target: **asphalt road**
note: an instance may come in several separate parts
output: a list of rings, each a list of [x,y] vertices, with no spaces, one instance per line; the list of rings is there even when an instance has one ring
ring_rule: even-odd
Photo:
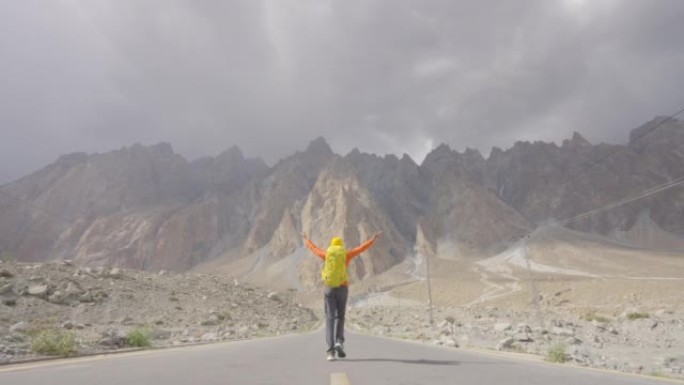
[[[0,367],[0,385],[48,384],[89,385],[140,384],[172,385],[187,384],[208,385],[245,384],[270,384],[325,385],[333,383],[358,385],[405,384],[437,385],[456,384],[484,384],[491,385],[522,384],[566,385],[591,384],[611,385],[624,384],[665,384],[670,382],[638,376],[558,365],[504,356],[352,334],[347,335],[347,358],[331,362],[326,361],[323,331],[303,335],[272,338],[103,356],[89,357]]]

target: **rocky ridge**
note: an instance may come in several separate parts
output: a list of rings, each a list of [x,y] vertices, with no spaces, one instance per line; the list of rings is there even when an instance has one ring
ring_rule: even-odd
[[[302,242],[297,235],[302,229],[322,244],[335,235],[343,235],[350,245],[379,230],[388,236],[354,267],[357,277],[374,277],[417,257],[418,252],[454,258],[483,259],[499,253],[543,224],[568,218],[677,179],[684,163],[684,125],[681,121],[658,118],[633,131],[628,145],[591,144],[577,133],[561,144],[518,142],[508,150],[494,149],[486,159],[476,150],[454,151],[444,144],[433,150],[419,166],[410,157],[378,156],[352,151],[344,157],[334,154],[323,138],[316,139],[305,149],[269,167],[257,159],[246,158],[236,146],[216,157],[187,162],[168,145],[134,146],[103,154],[73,154],[64,156],[42,170],[0,188],[0,253],[27,263],[69,259],[88,266],[114,266],[151,271],[186,271],[211,264],[212,270],[223,263],[228,271],[241,259],[245,274],[255,277],[279,262],[297,275],[288,280],[290,287],[313,286],[311,262],[302,257]],[[628,246],[648,249],[668,238],[667,244],[678,245],[683,238],[684,194],[676,188],[600,213],[589,215],[567,225],[575,230],[617,238]],[[645,217],[660,231],[656,240],[647,229],[634,238],[632,229]],[[323,212],[331,215],[327,220],[317,220]]]

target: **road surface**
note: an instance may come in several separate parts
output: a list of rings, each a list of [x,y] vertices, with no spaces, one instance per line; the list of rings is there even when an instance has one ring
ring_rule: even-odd
[[[50,384],[89,385],[139,384],[176,385],[182,384],[215,385],[287,384],[308,385],[349,384],[353,385],[408,384],[434,385],[469,384],[503,385],[510,384],[576,385],[583,384],[615,385],[620,384],[665,384],[670,382],[645,377],[565,366],[496,355],[353,334],[347,336],[347,359],[326,362],[323,331],[318,331],[310,334],[131,353],[61,360],[0,367],[0,385]]]

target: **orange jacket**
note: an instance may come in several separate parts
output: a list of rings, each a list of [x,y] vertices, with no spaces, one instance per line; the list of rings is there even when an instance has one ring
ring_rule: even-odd
[[[371,247],[376,239],[371,238],[371,239],[365,242],[357,247],[347,251],[346,261],[346,265],[348,267],[353,258],[354,258]],[[326,251],[320,248],[316,245],[310,240],[306,238],[305,244],[313,253],[324,261],[326,257]],[[348,282],[346,281],[342,283],[342,286],[348,286]]]

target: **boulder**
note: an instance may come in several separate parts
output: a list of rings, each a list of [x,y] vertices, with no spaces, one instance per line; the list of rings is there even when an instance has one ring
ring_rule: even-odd
[[[73,282],[68,282],[66,289],[64,291],[67,295],[68,296],[75,296],[79,295],[83,293],[83,290],[77,285]]]
[[[281,299],[277,292],[270,292],[267,296],[267,298],[280,303]]]
[[[49,296],[48,301],[55,304],[63,304],[67,301],[67,296],[61,291],[56,291],[51,295]]]
[[[27,293],[32,296],[41,297],[43,297],[47,295],[48,291],[48,286],[46,285],[33,285],[29,286],[28,291]]]
[[[12,333],[24,333],[29,329],[30,325],[30,324],[24,321],[22,321],[10,326],[9,331]]]
[[[98,343],[98,345],[105,346],[113,348],[121,348],[127,345],[127,338],[125,333],[121,331],[117,330],[113,330],[104,333],[102,339]]]
[[[7,284],[3,285],[0,285],[0,295],[6,294],[10,294],[12,293],[13,285],[11,284]]]
[[[512,325],[509,323],[498,323],[494,325],[494,330],[498,332],[502,332],[507,331],[512,329]]]
[[[86,292],[79,296],[79,301],[85,303],[90,303],[94,302],[94,298],[91,292]]]
[[[218,325],[220,321],[219,316],[215,314],[211,314],[208,319],[205,320],[201,322],[201,326],[214,326]]]
[[[149,332],[149,336],[151,339],[158,340],[165,340],[170,338],[172,334],[172,332],[167,330],[161,329],[154,329]]]
[[[109,278],[118,279],[122,277],[123,275],[123,273],[121,269],[116,267],[111,269],[105,274],[105,277]]]
[[[511,337],[507,337],[499,342],[496,346],[496,350],[501,351],[505,349],[510,348],[513,344],[515,340]]]
[[[573,329],[557,327],[553,327],[551,331],[551,333],[559,336],[570,337],[575,335],[575,331]]]
[[[11,307],[16,306],[17,303],[15,298],[2,298],[2,301],[3,305]]]
[[[532,329],[528,324],[524,323],[519,323],[516,328],[519,333],[532,333]]]

